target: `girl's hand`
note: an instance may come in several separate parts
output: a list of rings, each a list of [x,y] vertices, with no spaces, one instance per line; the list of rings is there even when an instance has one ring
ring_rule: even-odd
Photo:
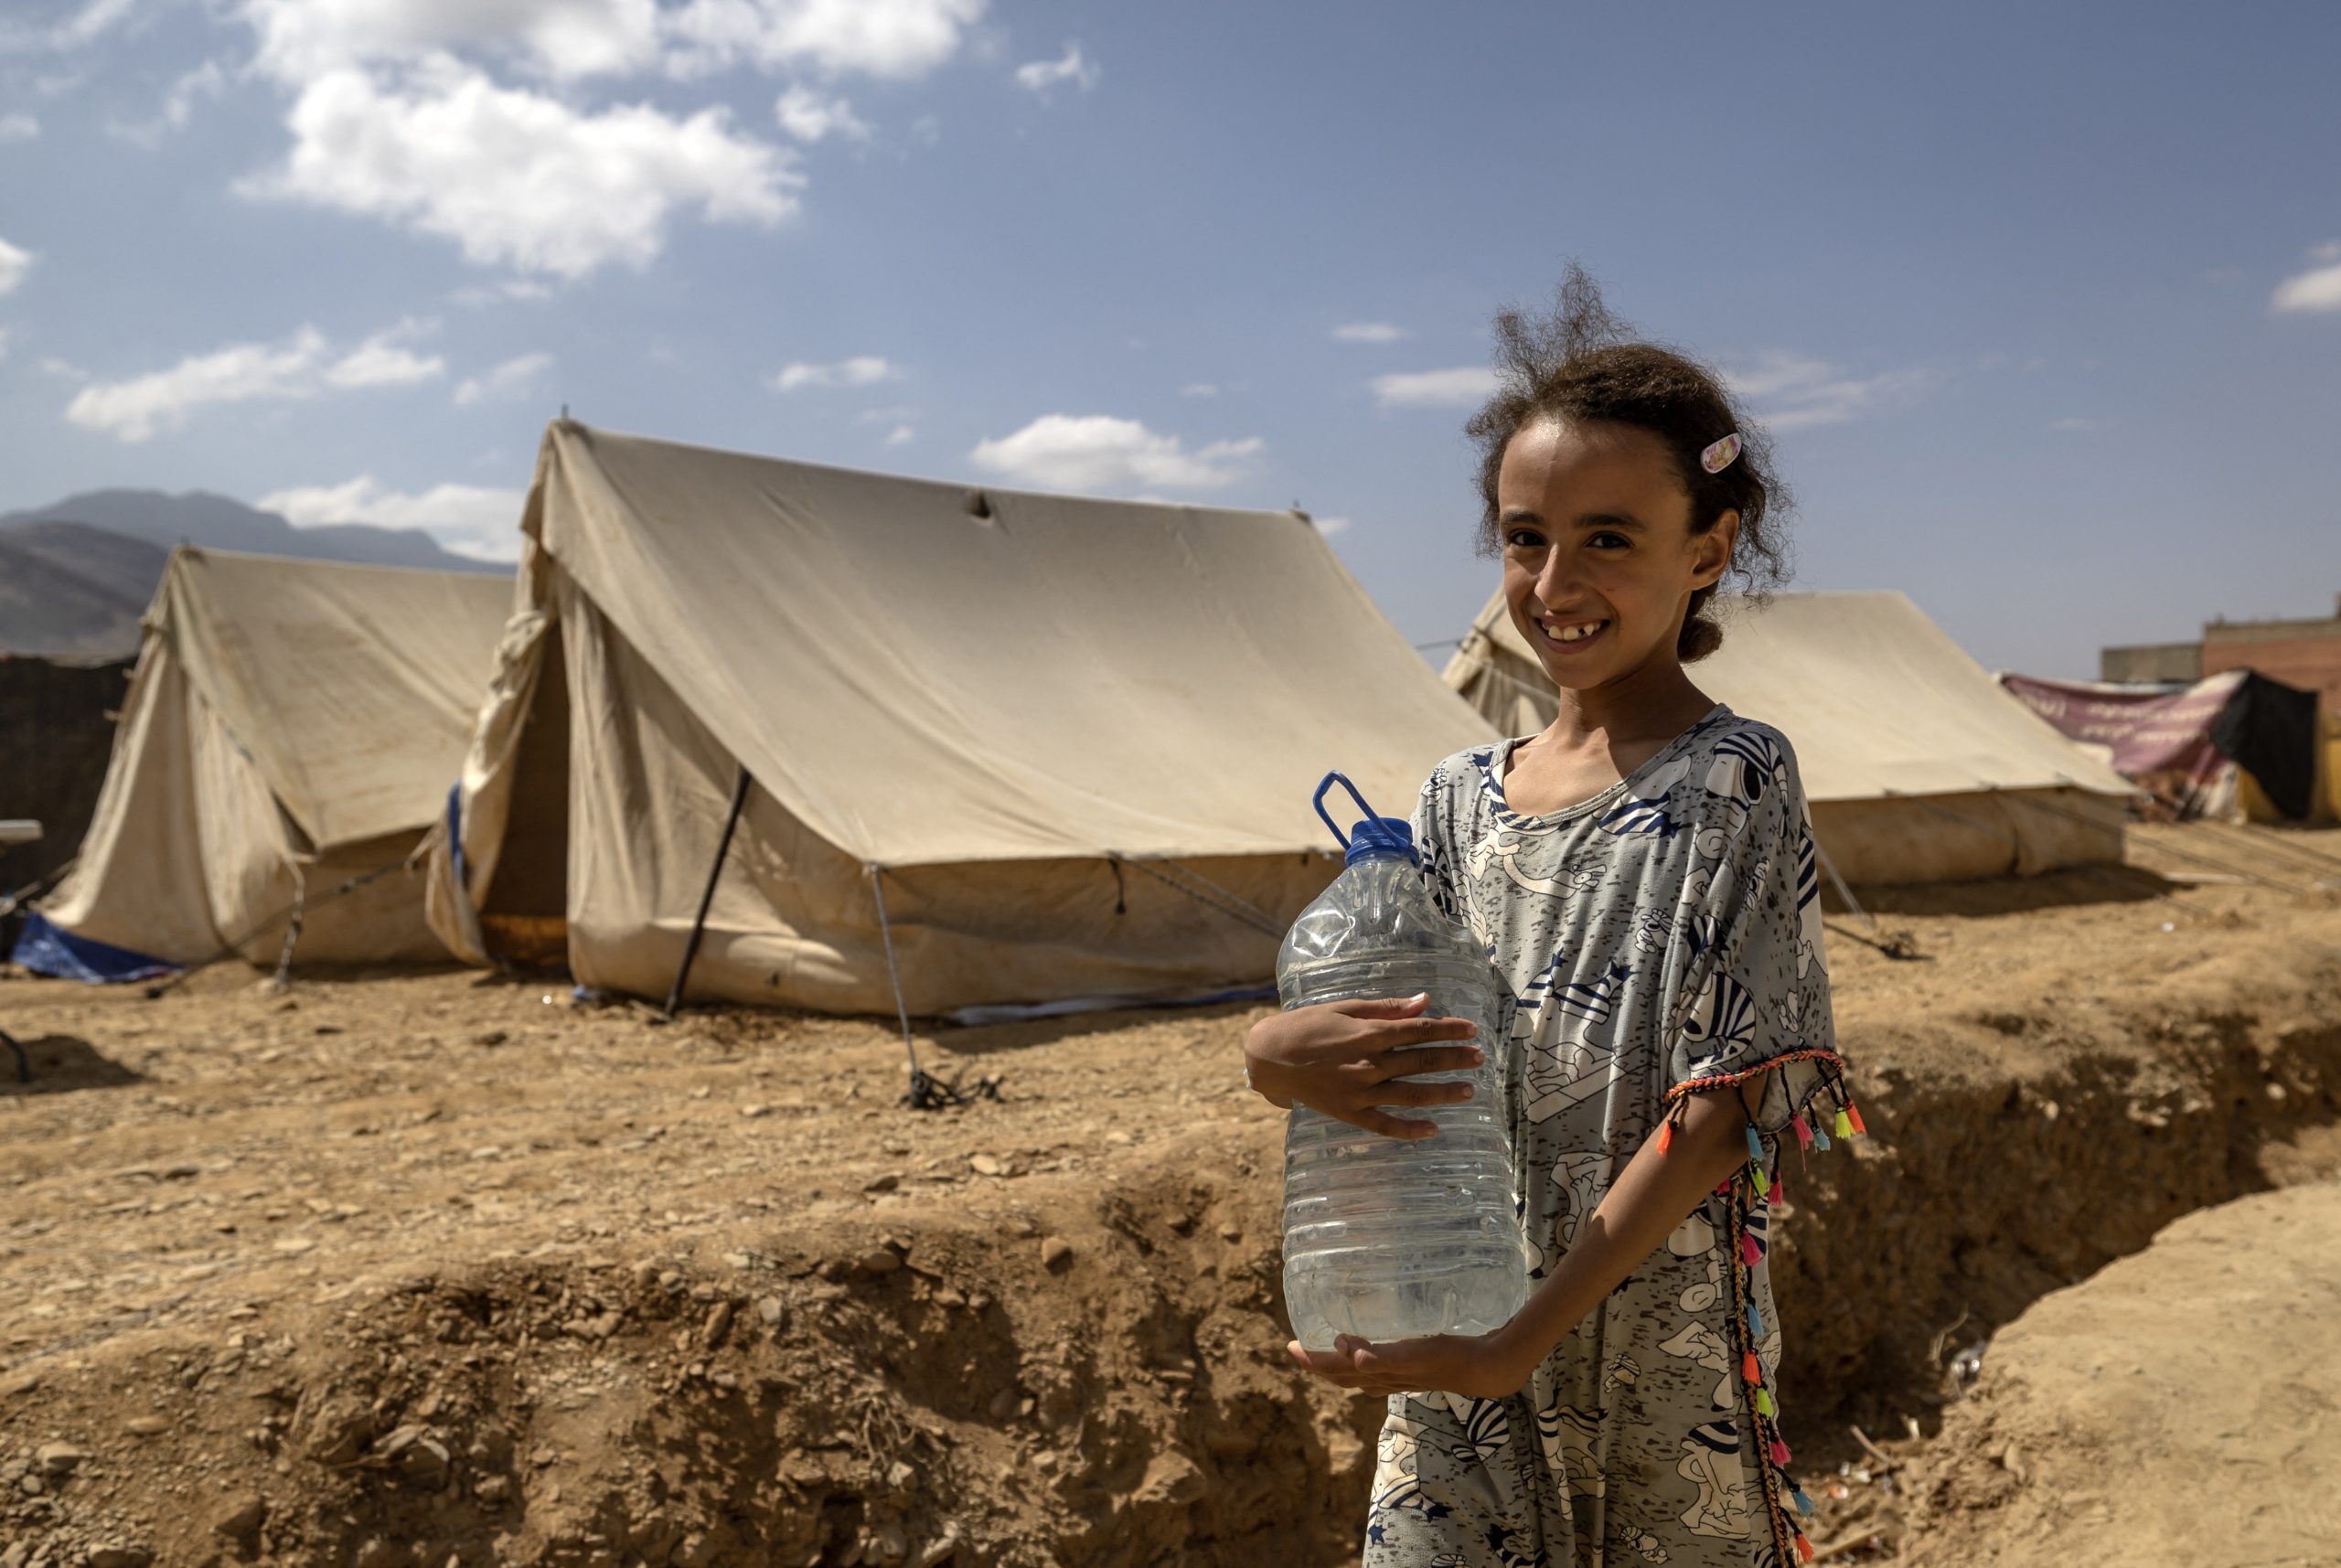
[[[1536,1348],[1520,1330],[1516,1321],[1481,1337],[1443,1335],[1376,1344],[1349,1336],[1339,1337],[1332,1351],[1309,1351],[1297,1341],[1288,1342],[1288,1353],[1304,1369],[1343,1387],[1374,1394],[1444,1392],[1476,1398],[1506,1398],[1523,1388],[1551,1347]]]
[[[1399,1000],[1358,1000],[1318,1005],[1271,1015],[1254,1025],[1245,1042],[1246,1072],[1253,1087],[1273,1103],[1288,1109],[1296,1102],[1345,1123],[1393,1137],[1416,1139],[1435,1135],[1436,1124],[1391,1115],[1380,1106],[1418,1107],[1459,1103],[1473,1097],[1473,1085],[1460,1082],[1423,1083],[1409,1075],[1469,1069],[1480,1065],[1484,1054],[1476,1045],[1433,1046],[1432,1042],[1470,1040],[1477,1027],[1463,1018],[1427,1018],[1427,994]]]

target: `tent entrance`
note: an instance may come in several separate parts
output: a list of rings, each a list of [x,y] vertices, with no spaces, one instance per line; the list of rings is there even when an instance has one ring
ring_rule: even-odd
[[[515,758],[513,788],[502,849],[480,913],[481,936],[490,957],[528,967],[559,967],[567,962],[568,857],[570,799],[570,697],[563,637],[551,634],[544,638],[541,662]]]

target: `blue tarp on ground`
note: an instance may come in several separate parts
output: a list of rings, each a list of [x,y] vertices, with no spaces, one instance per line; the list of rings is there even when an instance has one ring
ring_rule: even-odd
[[[30,912],[10,955],[13,962],[37,974],[96,984],[123,983],[149,980],[176,973],[179,966],[147,955],[81,937],[56,926],[37,912]]]

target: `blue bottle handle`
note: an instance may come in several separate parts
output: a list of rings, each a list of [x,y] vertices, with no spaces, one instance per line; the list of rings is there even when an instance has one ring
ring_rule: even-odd
[[[1344,775],[1336,771],[1328,773],[1318,787],[1312,802],[1318,816],[1325,823],[1345,852],[1349,849],[1351,842],[1325,809],[1323,802],[1326,795],[1336,783],[1340,784],[1358,806],[1365,822],[1379,822],[1379,815],[1365,802],[1354,784]]]

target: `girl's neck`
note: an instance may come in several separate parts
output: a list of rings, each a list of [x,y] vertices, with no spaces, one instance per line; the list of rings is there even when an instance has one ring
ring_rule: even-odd
[[[1564,750],[1577,750],[1595,745],[1616,747],[1661,746],[1701,720],[1715,703],[1694,684],[1677,660],[1662,658],[1598,687],[1580,689],[1560,688],[1557,714],[1540,738]]]

